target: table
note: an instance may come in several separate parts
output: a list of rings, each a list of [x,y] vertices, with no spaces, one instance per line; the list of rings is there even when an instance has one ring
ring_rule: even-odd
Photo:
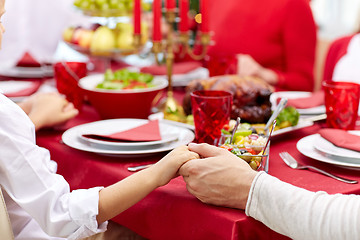
[[[187,192],[185,184],[182,178],[178,177],[165,186],[158,188],[138,203],[113,219],[116,222],[128,228],[149,239],[204,239],[208,240],[233,239],[289,239],[277,233],[268,228],[261,223],[245,215],[244,211],[204,204]],[[52,157],[58,164],[58,171],[69,183],[72,189],[87,188],[97,186],[108,186],[132,174],[127,171],[127,167],[137,165],[152,163],[160,159],[166,153],[153,155],[141,158],[123,158],[104,156],[72,149],[61,142],[61,136],[64,130],[70,127],[101,119],[90,106],[84,106],[80,115],[68,122],[63,129],[51,130],[43,130],[37,133],[37,144],[48,149]],[[314,172],[303,170],[294,170],[286,166],[279,157],[279,152],[286,150],[301,162],[311,164],[338,175],[360,181],[359,171],[346,169],[315,161],[302,155],[296,148],[296,143],[300,138],[317,132],[324,124],[318,123],[312,126],[271,138],[269,174],[294,185],[313,191],[325,191],[331,194],[335,193],[360,194],[360,184],[345,184]]]

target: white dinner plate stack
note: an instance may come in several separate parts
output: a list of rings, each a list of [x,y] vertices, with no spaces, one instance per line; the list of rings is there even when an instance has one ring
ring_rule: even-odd
[[[8,63],[2,63],[0,67],[0,75],[11,77],[26,78],[37,78],[50,77],[54,74],[52,65],[44,65],[40,67],[23,67],[13,66],[12,64]]]
[[[299,140],[297,144],[297,149],[304,155],[319,161],[344,167],[347,167],[360,170],[360,152],[355,151],[339,147],[336,146],[322,137],[318,134],[314,134],[305,137]],[[360,131],[348,131],[352,134],[356,135],[360,135]]]
[[[189,129],[173,125],[160,121],[159,126],[161,136],[161,140],[157,141],[135,142],[118,142],[108,141],[84,137],[84,134],[106,135],[131,129],[147,123],[150,120],[140,119],[108,119],[80,125],[69,129],[63,133],[62,138],[63,142],[70,147],[80,150],[100,154],[120,157],[128,156],[126,157],[143,156],[149,154],[153,154],[161,152],[169,151],[181,145],[186,145],[194,140],[195,134]]]

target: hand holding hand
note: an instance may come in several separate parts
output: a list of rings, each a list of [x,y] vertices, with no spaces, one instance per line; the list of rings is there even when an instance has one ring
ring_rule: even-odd
[[[162,186],[166,184],[173,178],[178,176],[178,171],[181,166],[187,161],[199,158],[199,156],[197,153],[189,151],[187,146],[183,145],[185,146],[180,146],[176,148],[169,153],[149,169],[149,170],[156,171],[155,176],[159,176],[158,182],[158,186]]]
[[[55,126],[61,124],[74,117],[78,114],[78,110],[74,108],[73,104],[68,102],[64,97],[57,93],[40,93],[32,96],[26,100],[20,105],[28,115],[33,122],[37,130],[43,127],[48,127]]]
[[[237,71],[239,76],[244,77],[249,76],[253,76],[258,77],[262,79],[268,83],[272,85],[274,85],[278,82],[278,78],[277,74],[273,71],[269,69],[263,67],[249,55],[245,54],[238,54],[237,56],[238,60]]]
[[[191,144],[189,146],[189,150],[198,153],[204,159],[189,161],[180,168],[180,173],[184,178],[189,192],[205,203],[241,209],[245,209],[249,191],[253,180],[256,174],[244,160],[240,159],[236,156],[228,151],[217,147],[206,144]]]

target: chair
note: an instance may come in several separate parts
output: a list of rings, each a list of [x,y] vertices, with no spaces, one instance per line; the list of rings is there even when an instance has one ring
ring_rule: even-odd
[[[0,239],[9,240],[14,239],[14,238],[11,225],[7,211],[7,210],[3,196],[1,187],[0,190]]]

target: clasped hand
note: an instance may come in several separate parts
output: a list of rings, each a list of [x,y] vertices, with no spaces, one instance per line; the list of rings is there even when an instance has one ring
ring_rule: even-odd
[[[241,209],[245,209],[248,196],[252,182],[256,175],[256,171],[252,170],[247,163],[228,151],[217,147],[206,144],[195,144],[191,143],[188,147],[189,150],[198,154],[203,158],[191,160],[183,164],[180,169],[179,172],[183,177],[187,187],[187,190],[201,201],[205,203]]]

